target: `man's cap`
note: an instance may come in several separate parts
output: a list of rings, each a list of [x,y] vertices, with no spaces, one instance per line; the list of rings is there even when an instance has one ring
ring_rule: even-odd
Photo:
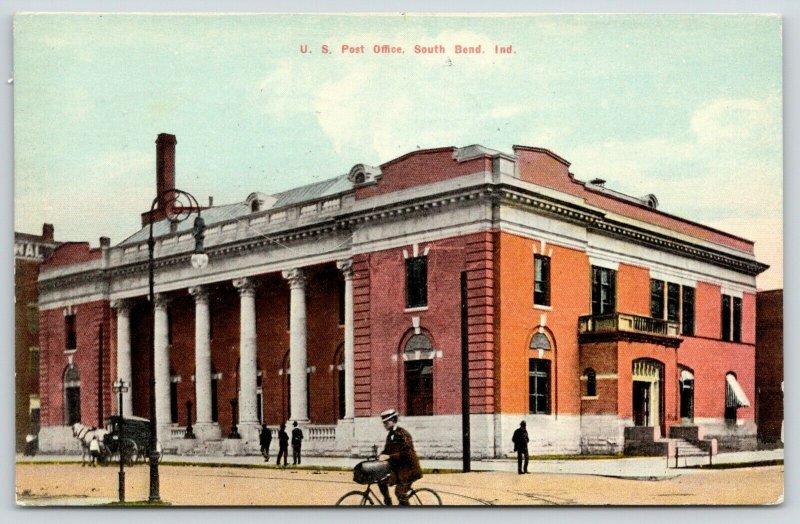
[[[398,414],[396,410],[394,409],[388,409],[383,412],[382,412],[380,416],[381,416],[382,422],[384,422],[391,419],[396,419],[398,418]]]
[[[524,421],[523,420],[520,424],[520,426],[524,427],[526,426],[526,422]]]
[[[294,427],[297,427],[298,426],[298,422],[296,421],[294,421],[293,424]]]

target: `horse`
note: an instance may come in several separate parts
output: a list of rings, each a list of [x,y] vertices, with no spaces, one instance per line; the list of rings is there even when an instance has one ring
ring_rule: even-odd
[[[82,466],[86,466],[86,460],[87,456],[91,459],[91,454],[89,448],[91,442],[96,435],[100,446],[100,454],[102,458],[110,453],[109,452],[104,443],[104,436],[109,433],[106,429],[102,429],[86,426],[80,423],[76,423],[72,425],[73,436],[80,442],[82,455]]]

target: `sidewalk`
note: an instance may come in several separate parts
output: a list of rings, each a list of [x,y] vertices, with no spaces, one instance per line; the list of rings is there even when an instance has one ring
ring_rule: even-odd
[[[654,480],[674,477],[679,475],[698,473],[699,469],[683,467],[683,458],[681,462],[681,468],[667,467],[666,457],[627,457],[595,459],[588,457],[584,458],[549,460],[540,460],[532,459],[529,464],[529,473],[536,473],[591,475],[635,479],[650,479]],[[268,463],[260,456],[189,456],[165,455],[163,462],[171,464],[215,464],[275,467],[275,455],[271,455]],[[758,451],[721,453],[713,457],[713,464],[743,465],[784,459],[784,449]],[[304,457],[302,467],[307,468],[317,467],[351,469],[364,458],[337,457]],[[472,471],[495,471],[516,473],[516,460],[508,459],[491,459],[487,460],[472,460],[471,465]],[[423,469],[458,472],[462,471],[462,461],[447,459],[421,459]],[[16,462],[71,462],[80,461],[80,455],[37,455],[32,457],[17,454]],[[699,465],[709,463],[706,457],[691,457],[688,465]]]

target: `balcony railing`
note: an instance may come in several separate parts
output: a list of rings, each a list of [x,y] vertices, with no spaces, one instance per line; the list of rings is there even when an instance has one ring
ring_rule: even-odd
[[[580,335],[588,334],[622,332],[671,337],[678,337],[680,333],[679,323],[626,313],[615,313],[605,315],[587,315],[579,317],[579,325],[578,329]]]

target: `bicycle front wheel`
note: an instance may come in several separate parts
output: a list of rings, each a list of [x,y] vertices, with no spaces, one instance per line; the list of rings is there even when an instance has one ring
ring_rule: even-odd
[[[432,506],[443,505],[440,496],[433,490],[426,488],[421,488],[415,489],[409,494],[409,505],[417,505]]]
[[[374,503],[368,493],[369,492],[355,491],[351,491],[342,496],[336,503],[337,506],[373,506]]]

